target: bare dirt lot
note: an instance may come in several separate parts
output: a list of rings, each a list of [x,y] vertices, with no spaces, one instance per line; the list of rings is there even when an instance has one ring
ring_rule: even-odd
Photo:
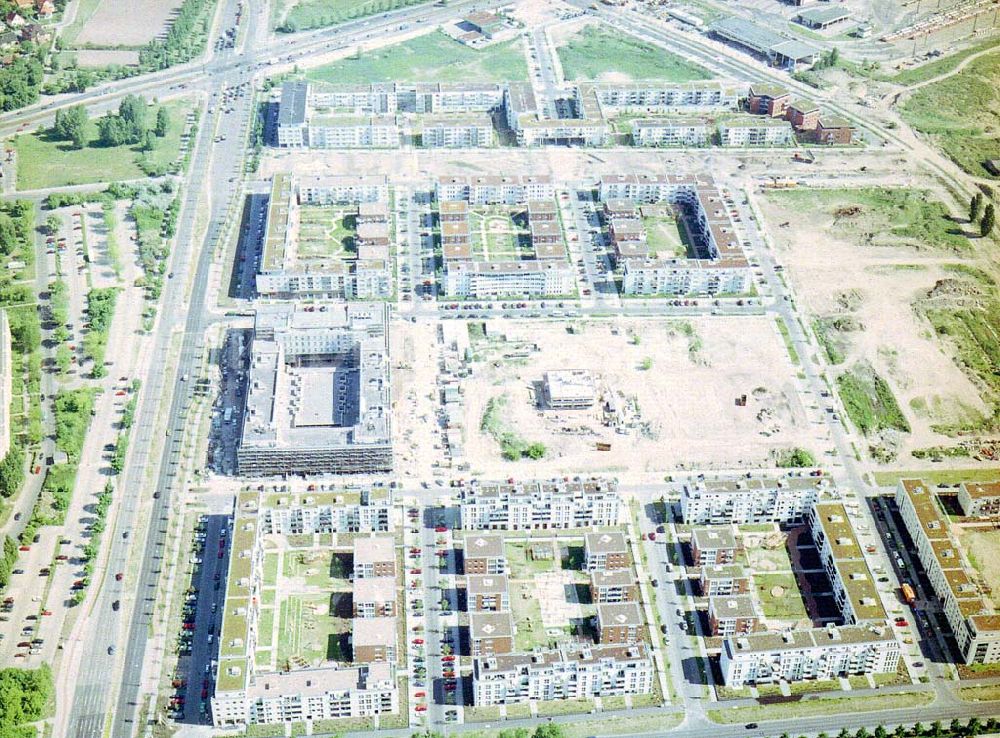
[[[969,526],[956,526],[952,529],[958,534],[961,545],[969,561],[979,573],[991,593],[991,598],[995,606],[1000,607],[1000,531]]]
[[[436,407],[437,345],[434,325],[394,321],[390,327],[394,413],[394,447],[397,466],[405,475],[428,479],[434,470],[431,465],[440,454],[433,446],[439,444],[434,428]]]
[[[177,8],[182,4],[182,0],[101,0],[100,4],[85,21],[75,39],[76,45],[112,46],[117,47],[124,46],[139,47],[160,36]],[[85,9],[81,8],[79,12],[84,13]]]
[[[950,346],[936,337],[933,327],[916,307],[940,281],[954,275],[955,264],[968,258],[940,248],[920,248],[905,236],[896,237],[877,217],[865,222],[839,223],[827,207],[806,208],[781,192],[756,198],[764,216],[764,226],[773,238],[776,255],[812,323],[825,320],[847,329],[826,331],[835,355],[826,357],[836,375],[861,361],[869,364],[888,382],[912,430],[902,441],[898,456],[905,459],[911,450],[954,443],[954,439],[933,430],[933,425],[969,422],[990,412],[978,388],[961,369]],[[955,462],[968,467],[968,458]]]
[[[795,390],[793,368],[772,320],[766,318],[712,319],[686,321],[628,320],[555,323],[490,321],[484,337],[474,339],[472,375],[463,380],[465,457],[473,472],[490,476],[547,475],[588,471],[641,479],[677,468],[679,462],[701,468],[771,465],[771,452],[802,444],[809,448],[804,412]],[[586,369],[594,374],[599,400],[590,410],[539,410],[544,372],[561,369]],[[497,437],[507,432],[527,443],[544,443],[544,458],[509,460],[501,456],[505,447]],[[610,400],[619,411],[616,418],[604,411]],[[611,444],[610,452],[598,452],[598,443]],[[746,394],[747,406],[737,407],[735,400]]]

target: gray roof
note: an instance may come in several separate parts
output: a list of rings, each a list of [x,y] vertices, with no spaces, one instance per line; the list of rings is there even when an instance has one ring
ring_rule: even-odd
[[[774,45],[769,49],[773,53],[796,61],[813,57],[819,53],[819,49],[813,45],[800,41],[790,39]]]
[[[394,545],[392,537],[367,537],[355,539],[353,549],[354,564],[381,562],[387,561],[394,562]]]
[[[508,581],[506,575],[501,574],[499,575],[489,574],[487,575],[469,575],[467,578],[467,592],[470,597],[477,594],[500,594],[508,591]]]
[[[764,53],[773,46],[787,40],[783,36],[756,24],[735,16],[730,16],[718,20],[709,26],[709,30],[737,41],[760,52]]]
[[[839,20],[850,18],[851,13],[842,7],[829,6],[811,8],[800,11],[796,14],[796,18],[818,24],[835,22]]]
[[[304,125],[306,120],[309,83],[304,81],[288,81],[283,84],[282,89],[278,115],[278,125]]]
[[[709,598],[709,611],[719,619],[742,618],[755,618],[759,616],[753,597],[749,595],[729,595],[725,596],[714,596]]]
[[[469,614],[469,632],[472,639],[486,638],[513,637],[514,633],[514,626],[512,616],[509,612],[496,613],[492,612],[474,612]]]
[[[730,528],[723,526],[703,528],[694,529],[692,532],[692,544],[703,550],[708,549],[731,548],[735,548],[737,544],[736,538],[733,532]]]
[[[615,553],[628,551],[627,550],[624,534],[618,531],[609,531],[611,532],[593,533],[588,533],[585,537],[585,549],[588,554],[599,553]]]
[[[634,602],[627,603],[601,604],[597,606],[597,616],[600,627],[619,626],[641,626],[643,622],[642,614],[639,604]]]
[[[466,534],[464,541],[464,556],[466,559],[475,558],[497,558],[505,556],[505,551],[503,537],[498,534]]]

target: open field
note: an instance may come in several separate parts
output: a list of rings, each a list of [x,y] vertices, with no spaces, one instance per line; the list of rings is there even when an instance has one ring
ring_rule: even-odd
[[[489,475],[624,472],[637,475],[671,469],[679,463],[710,467],[766,463],[772,450],[804,442],[805,416],[792,382],[792,369],[772,322],[765,317],[700,321],[575,321],[570,324],[493,321],[487,324],[486,337],[472,346],[477,359],[473,376],[464,380],[466,457],[474,471]],[[587,369],[594,373],[599,393],[614,399],[622,411],[620,432],[603,424],[600,407],[576,411],[541,411],[536,406],[536,391],[545,371],[558,369]],[[493,426],[515,429],[525,444],[542,443],[545,457],[537,460],[505,461]],[[745,393],[750,399],[746,408],[735,407],[734,398]],[[611,453],[594,453],[597,441],[611,444]],[[758,360],[748,363],[738,358],[752,352]]]
[[[96,122],[90,121],[88,129],[89,142],[83,149],[73,149],[70,143],[56,138],[50,130],[21,135],[13,139],[17,154],[17,187],[20,191],[96,182],[108,182],[142,178],[147,176],[147,171],[161,170],[178,160],[186,126],[185,119],[191,106],[178,102],[165,104],[171,115],[171,125],[165,137],[156,139],[156,147],[151,152],[143,152],[138,144],[107,147],[98,145]],[[155,118],[157,108],[152,105],[146,115]]]
[[[567,80],[623,81],[630,79],[660,79],[675,82],[706,79],[710,76],[706,70],[677,56],[618,31],[612,31],[588,24],[579,33],[566,39],[563,45],[558,46],[557,51]]]
[[[362,84],[387,81],[412,82],[463,82],[473,78],[481,82],[514,80],[526,80],[528,76],[526,63],[518,41],[494,45],[482,50],[474,50],[450,38],[441,32],[436,31],[399,44],[361,53],[360,57],[350,57],[310,70],[307,74],[308,79],[335,84]]]
[[[330,26],[350,20],[387,12],[414,5],[428,0],[344,0],[286,0],[278,3],[274,10],[275,28],[283,32],[294,32]]]
[[[982,381],[963,369],[959,339],[969,354],[968,363],[984,368],[989,362],[982,349],[956,323],[954,343],[924,315],[932,306],[927,295],[942,293],[940,285],[956,281],[954,251],[963,251],[963,266],[980,263],[975,255],[980,243],[972,246],[966,238],[948,231],[961,230],[931,193],[893,189],[771,191],[759,200],[766,228],[770,233],[778,256],[817,337],[820,352],[830,365],[842,365],[836,373],[860,364],[881,378],[896,401],[910,433],[899,440],[899,458],[908,458],[914,450],[955,442],[943,432],[949,426],[967,426],[992,415],[993,400]],[[991,319],[986,315],[969,316],[977,325]],[[942,297],[937,303],[944,309],[952,304]]]
[[[910,125],[928,138],[960,167],[973,176],[995,178],[983,165],[986,160],[996,158],[1000,145],[996,112],[1000,105],[1000,88],[996,83],[1000,70],[1000,49],[995,53],[988,54],[974,60],[956,74],[925,86],[912,92],[901,108],[901,114]]]
[[[65,46],[84,45],[118,47],[135,47],[142,46],[160,36],[165,30],[176,9],[182,5],[183,0],[80,0],[81,5],[74,21],[62,35]]]
[[[877,711],[919,706],[930,703],[934,697],[934,692],[904,692],[900,693],[841,698],[825,698],[780,704],[729,708],[722,710],[709,710],[707,714],[712,721],[725,724],[740,723],[751,720],[760,721],[789,719],[799,717],[834,715],[859,711]]]

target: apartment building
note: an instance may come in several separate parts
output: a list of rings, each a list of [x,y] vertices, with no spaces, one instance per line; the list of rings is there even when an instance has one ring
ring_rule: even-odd
[[[652,80],[640,80],[626,84],[581,85],[584,91],[591,89],[606,116],[637,113],[662,113],[703,111],[712,112],[735,109],[738,105],[742,90],[740,86],[720,81],[699,81],[676,83]]]
[[[882,623],[887,616],[881,603],[877,589],[852,528],[844,504],[837,502],[821,502],[814,505],[807,515],[810,530],[824,568],[831,583],[835,600],[845,623],[855,624],[873,621]]]
[[[397,661],[397,617],[379,617],[365,618],[357,617],[352,620],[351,642],[353,662],[357,664],[387,663],[395,665]]]
[[[707,269],[689,259],[633,257],[623,256],[623,293],[633,295],[700,295],[743,294],[749,292],[751,281],[750,273],[742,264],[726,267]]]
[[[597,478],[581,479],[577,481],[562,480],[511,482],[482,482],[475,480],[459,483],[459,493],[462,527],[472,530],[529,530],[564,529],[597,526],[613,526],[619,523],[621,504],[615,480]]]
[[[463,200],[472,205],[516,204],[528,202],[532,200],[551,200],[556,196],[551,177],[547,175],[477,175],[475,176],[451,176],[438,179],[436,186],[436,195],[439,202]]]
[[[498,575],[507,574],[508,566],[503,536],[499,534],[472,533],[464,535],[463,558],[464,574],[469,575]]]
[[[247,390],[237,456],[238,472],[244,476],[269,476],[289,474],[337,474],[389,472],[392,468],[386,304],[353,302],[316,306],[288,304],[261,304],[256,311]]]
[[[719,124],[720,144],[725,147],[756,147],[785,146],[792,145],[795,141],[793,128],[789,122],[769,117],[732,118]]]
[[[355,581],[362,579],[392,577],[396,577],[396,561],[394,540],[390,537],[378,536],[355,538],[353,545],[353,577]]]
[[[266,494],[262,498],[260,522],[262,532],[271,534],[290,535],[334,533],[362,533],[389,532],[393,527],[392,509],[393,501],[390,487],[374,487],[355,489],[350,488],[334,492],[314,492],[305,494],[283,493]]]
[[[820,107],[810,100],[798,99],[789,102],[786,112],[786,118],[797,131],[802,130],[813,130],[817,127],[820,117]]]
[[[508,610],[503,612],[470,612],[468,619],[470,654],[474,657],[508,654],[514,651],[514,642],[515,628],[512,616]]]
[[[708,615],[710,631],[713,636],[730,637],[736,635],[742,635],[751,633],[756,629],[761,617],[753,596],[749,595],[722,595],[709,597]]]
[[[619,644],[633,645],[643,641],[644,622],[640,605],[636,602],[628,602],[612,604],[598,604],[597,609],[596,622],[599,644]]]
[[[380,663],[348,668],[325,668],[298,670],[287,672],[270,672],[257,676],[244,690],[213,695],[211,712],[215,728],[248,724],[298,723],[304,721],[365,718],[399,713],[399,696],[393,668],[388,664]]]
[[[494,145],[494,132],[492,120],[487,114],[478,116],[446,117],[439,117],[421,120],[414,130],[414,134],[420,136],[420,145],[427,148],[482,148]]]
[[[297,177],[297,196],[300,204],[317,205],[333,205],[356,204],[372,202],[388,202],[389,196],[388,179],[382,175],[324,175]]]
[[[590,572],[590,587],[591,601],[596,604],[612,604],[632,602],[638,601],[638,586],[629,569],[594,570]]]
[[[352,605],[354,618],[393,618],[398,616],[396,591],[397,587],[396,577],[384,576],[382,577],[355,578],[352,588]]]
[[[587,146],[602,146],[610,140],[611,127],[604,119],[597,99],[592,89],[573,88],[565,101],[566,107],[572,113],[565,117],[551,117],[538,105],[530,83],[512,83],[505,92],[502,111],[507,126],[515,135],[518,145],[523,146],[558,145]]]
[[[462,261],[449,262],[446,266],[443,282],[445,294],[476,299],[483,299],[528,296],[560,296],[572,294],[576,286],[572,269],[567,262],[527,261],[506,262]]]
[[[727,638],[723,643],[720,661],[720,668],[726,686],[737,688],[745,685],[770,684],[783,680],[789,682],[873,674],[891,674],[896,672],[900,657],[900,646],[890,628],[883,625],[831,626],[825,628],[745,635]]]
[[[969,517],[990,518],[1000,516],[1000,481],[983,483],[971,482],[962,482],[959,488],[958,501],[964,515]]]
[[[694,525],[734,523],[739,524],[773,523],[790,524],[801,523],[816,501],[833,494],[832,482],[824,477],[789,477],[764,479],[744,479],[729,481],[716,480],[684,484],[681,494],[681,513],[685,523]]]
[[[584,538],[584,556],[586,570],[591,572],[600,571],[628,570],[630,566],[628,547],[624,534],[618,531],[610,532],[587,533]]]
[[[705,146],[709,144],[713,128],[706,120],[697,118],[636,118],[631,123],[632,142],[634,146],[652,147]]]
[[[317,116],[310,120],[306,135],[306,147],[318,149],[356,148],[397,148],[400,144],[401,127],[399,121],[393,116]]]
[[[586,699],[631,694],[647,694],[653,690],[655,676],[652,662],[644,643],[625,647],[616,645],[567,647],[557,650],[476,658],[473,662],[473,701],[476,706],[524,703],[529,700],[548,701],[567,699]]]
[[[691,548],[694,564],[701,567],[728,564],[734,563],[737,552],[742,549],[737,538],[735,529],[730,527],[710,527],[708,528],[697,528],[691,531]]]
[[[751,590],[751,581],[747,570],[736,564],[727,564],[723,565],[711,565],[702,567],[699,576],[699,580],[701,595],[711,597],[748,594]]]
[[[791,95],[787,90],[776,85],[765,83],[755,83],[750,86],[747,98],[747,106],[750,113],[756,115],[764,115],[776,118],[784,117],[788,105],[791,100]]]
[[[1000,662],[1000,615],[977,583],[978,575],[966,562],[961,548],[951,533],[948,519],[939,508],[932,490],[924,481],[913,479],[901,479],[897,487],[896,502],[905,525],[916,546],[919,558],[956,640],[961,659],[967,664]]]
[[[466,577],[466,586],[467,608],[468,612],[505,612],[510,610],[510,602],[507,576],[502,574],[490,575],[470,575]]]

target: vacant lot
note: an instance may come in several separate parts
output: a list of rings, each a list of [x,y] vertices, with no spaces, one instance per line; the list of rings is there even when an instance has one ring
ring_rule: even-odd
[[[703,321],[633,321],[518,324],[512,321],[492,321],[472,349],[477,358],[472,377],[464,380],[466,457],[475,472],[505,477],[514,474],[546,475],[587,470],[639,475],[662,472],[684,462],[706,467],[764,463],[772,450],[811,441],[792,379],[792,368],[772,321],[762,317]],[[539,387],[546,370],[587,369],[594,374],[599,397],[620,409],[616,420],[603,415],[601,401],[589,410],[555,411],[538,409]],[[538,460],[505,461],[495,429],[498,425],[515,433],[523,444],[541,443],[546,453]],[[594,453],[598,442],[610,444],[610,453]],[[736,407],[734,398],[747,394],[748,407]],[[753,354],[753,363],[739,358]]]
[[[978,303],[956,294],[950,298],[942,287],[965,277],[955,272],[956,252],[962,251],[962,265],[979,263],[976,253],[980,246],[989,251],[995,246],[979,240],[974,248],[968,239],[951,231],[961,231],[962,225],[949,220],[945,209],[930,191],[870,188],[768,192],[759,202],[777,253],[817,336],[820,354],[841,373],[861,363],[884,381],[911,430],[898,449],[902,457],[915,450],[955,442],[943,432],[950,426],[971,426],[991,415],[993,402],[975,371],[962,369],[966,362],[986,374],[987,356],[972,335],[989,338],[978,326],[990,318],[975,310]],[[966,331],[954,310],[969,309],[967,316],[975,328]],[[938,329],[928,315],[951,325],[945,330]]]
[[[161,171],[179,159],[189,105],[177,102],[166,105],[171,114],[171,125],[166,136],[155,140],[155,148],[149,152],[142,151],[139,145],[107,147],[98,145],[96,122],[89,122],[89,143],[81,149],[72,148],[69,142],[58,139],[50,130],[18,136],[14,140],[17,156],[17,189],[28,190],[98,182],[108,182],[143,178],[150,172]],[[147,116],[155,120],[156,107],[151,105]]]
[[[1000,108],[1000,87],[996,82],[1000,74],[1000,49],[995,53],[988,54],[974,60],[956,74],[913,91],[900,110],[905,120],[918,131],[924,134],[950,158],[970,174],[977,177],[995,177],[982,166],[987,159],[995,159],[1000,148],[1000,132],[997,112]]]
[[[330,26],[354,19],[382,13],[417,4],[427,0],[287,0],[278,3],[275,9],[275,26],[277,30],[288,33]]]
[[[632,79],[659,79],[675,82],[706,79],[711,76],[705,69],[657,47],[628,36],[617,30],[613,31],[592,25],[587,25],[577,34],[568,38],[557,50],[565,78],[569,80],[591,80],[624,81]]]
[[[80,5],[75,20],[61,36],[65,46],[82,45],[116,47],[138,47],[147,44],[165,31],[177,8],[182,5],[183,0],[79,0]]]
[[[452,39],[440,32],[436,31],[400,44],[361,53],[309,71],[307,77],[314,80],[336,84],[358,84],[393,81],[408,82],[463,82],[472,79],[483,82],[527,79],[527,67],[519,41],[495,45],[482,50],[474,50]]]

